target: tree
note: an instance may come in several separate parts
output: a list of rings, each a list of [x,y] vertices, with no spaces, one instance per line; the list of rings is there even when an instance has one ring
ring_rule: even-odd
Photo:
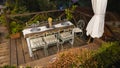
[[[56,5],[55,1],[43,0],[37,0],[39,5],[40,10],[42,11],[49,10],[56,9]]]

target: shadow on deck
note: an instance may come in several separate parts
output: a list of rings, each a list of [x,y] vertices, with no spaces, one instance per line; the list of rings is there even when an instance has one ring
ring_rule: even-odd
[[[45,58],[44,54],[43,49],[38,50],[34,52],[34,56],[32,57],[29,56],[29,52],[26,40],[24,40],[26,39],[22,37],[18,39],[11,39],[10,42],[10,65],[12,65],[16,66],[30,62],[43,58]],[[75,37],[75,39],[73,47],[78,47],[85,44],[85,42],[84,42],[77,37]],[[52,46],[48,48],[49,56],[52,55],[56,54],[57,52],[57,47],[56,46]],[[64,48],[62,49],[67,49],[71,48],[70,44],[71,45],[70,43],[67,43],[63,44]],[[61,47],[60,50],[62,50]]]

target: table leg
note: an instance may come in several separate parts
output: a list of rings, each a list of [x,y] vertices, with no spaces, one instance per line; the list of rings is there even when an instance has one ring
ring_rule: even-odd
[[[31,39],[27,38],[26,39],[27,43],[29,52],[30,57],[34,56],[33,55],[33,53],[30,45],[30,41],[29,40]]]

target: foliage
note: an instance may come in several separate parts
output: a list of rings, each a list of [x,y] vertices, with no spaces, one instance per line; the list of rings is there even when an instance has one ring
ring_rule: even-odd
[[[25,68],[33,68],[29,66],[28,66]]]
[[[2,67],[0,67],[1,68],[19,68],[17,67],[15,66],[6,65]],[[20,66],[18,67],[20,68],[31,68],[33,67],[27,66]]]
[[[7,0],[5,5],[7,8],[7,10],[10,10],[12,14],[21,13],[28,12],[26,5],[24,5],[25,1],[23,0]]]
[[[40,8],[38,0],[33,0],[35,1],[31,0],[23,0],[23,5],[26,6],[26,7],[28,11],[33,12],[40,11]],[[20,0],[20,1],[21,1],[22,0]],[[41,1],[41,3],[42,3],[42,2]]]
[[[19,12],[19,14],[27,12],[29,12],[24,4],[25,1],[23,0],[7,0],[6,3],[7,9],[6,7],[5,14],[8,10],[10,15],[11,13],[11,15],[14,14],[18,14]],[[9,26],[10,28],[10,32],[13,34],[21,31],[25,24],[23,24],[26,20],[27,19],[31,16],[26,17],[28,16],[21,17],[21,16],[17,17],[12,18],[14,17],[9,17],[9,21],[10,25]],[[5,22],[5,19],[4,20]]]
[[[74,4],[70,10],[70,8],[66,9],[65,8],[65,12],[67,19],[67,20],[71,20],[73,17],[73,13],[77,6],[75,5]]]
[[[56,7],[55,3],[48,0],[38,0],[38,2],[40,10],[44,11],[48,10],[52,10],[57,8]]]
[[[20,13],[20,14],[26,12],[30,12],[28,11],[27,10],[25,6],[21,6],[23,7],[14,7],[14,8],[11,12],[11,14],[15,14]]]
[[[91,67],[98,68],[113,68],[113,67],[117,68],[120,64],[119,60],[120,62],[120,53],[119,55],[120,51],[120,47],[118,42],[109,42],[107,43],[103,43],[101,47],[96,51],[95,51],[93,56],[86,61],[84,62],[86,63],[82,64],[83,68],[93,68]]]
[[[45,0],[33,0],[35,1],[31,0],[7,0],[6,2],[6,6],[11,10],[13,10],[13,8],[15,12],[15,9],[14,8],[18,9],[22,9],[19,7],[26,7],[22,10],[26,9],[26,10],[31,12],[42,11],[49,10],[56,9],[56,5],[53,1]],[[16,8],[16,7],[17,7],[18,8]]]
[[[36,23],[38,21],[46,21],[48,17],[48,15],[46,14],[40,14],[36,16],[35,15],[34,19],[29,21],[28,24]]]
[[[4,65],[6,66],[1,67],[4,68],[16,68],[16,66]]]
[[[17,23],[18,22],[12,21],[10,24],[11,33],[14,34],[21,31],[22,29],[22,25]]]
[[[85,48],[81,48],[77,49],[72,49],[68,51],[63,52],[59,54],[58,55],[57,57],[59,58],[53,63],[51,63],[51,65],[47,67],[50,68],[77,68],[87,60],[91,57],[92,57],[92,51],[89,50]]]
[[[103,67],[103,68],[111,68],[111,67],[116,67],[117,68],[118,65],[120,65],[120,62],[119,62],[120,61],[120,46],[118,42],[108,42],[108,43],[104,43],[104,44],[103,43],[101,48],[99,48],[99,50],[97,51],[96,55],[93,57],[94,61],[96,61],[97,62],[97,67],[101,67],[102,68]],[[119,63],[118,62],[119,62]]]
[[[4,25],[6,25],[5,15],[3,13],[0,17],[0,22]]]
[[[112,67],[117,68],[120,66],[120,46],[118,42],[109,42],[107,43],[103,43],[101,47],[96,51],[97,50],[92,51],[84,48],[80,49],[76,49],[69,51],[58,54],[58,57],[55,62],[51,63],[48,67],[49,68],[49,67],[54,68],[94,68],[92,67],[97,68],[114,68]]]
[[[13,0],[6,0],[5,6],[8,6],[6,7],[12,10],[15,5]]]

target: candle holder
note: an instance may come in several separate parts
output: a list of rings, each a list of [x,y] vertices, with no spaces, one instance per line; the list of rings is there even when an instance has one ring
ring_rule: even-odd
[[[52,18],[50,17],[49,16],[48,21],[49,27],[52,28]]]

